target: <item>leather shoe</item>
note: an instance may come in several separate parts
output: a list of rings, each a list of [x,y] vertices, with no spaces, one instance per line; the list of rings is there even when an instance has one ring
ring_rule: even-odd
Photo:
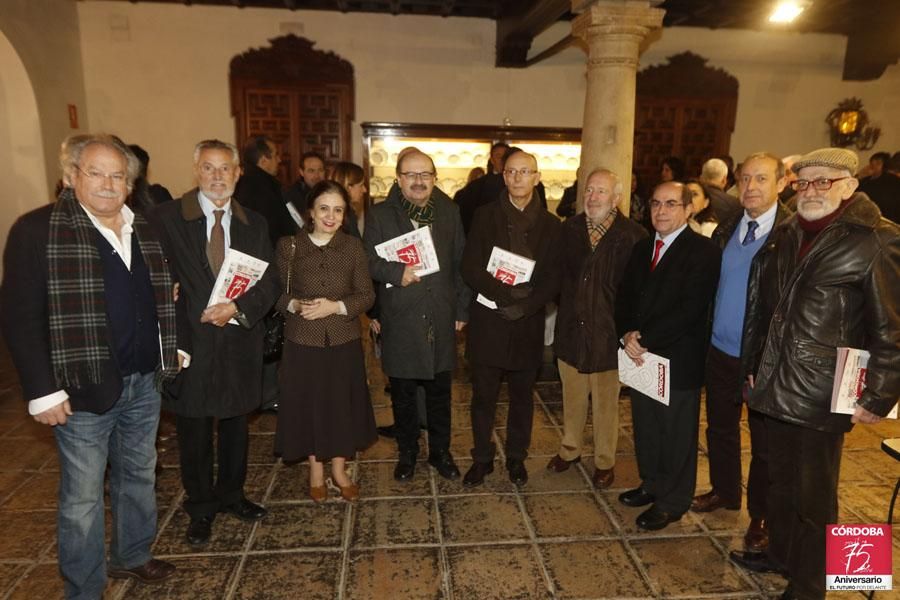
[[[460,472],[452,456],[448,451],[436,452],[429,455],[428,462],[444,479],[455,480],[460,477]]]
[[[244,498],[235,503],[221,507],[220,512],[231,514],[244,521],[256,521],[261,519],[267,515],[267,509]]]
[[[737,565],[747,570],[760,573],[774,573],[786,576],[787,572],[784,568],[774,562],[765,552],[731,551],[729,554],[730,559]]]
[[[655,504],[639,515],[636,520],[636,525],[640,528],[646,530],[659,530],[664,528],[669,524],[677,521],[681,519],[682,515],[675,515],[658,508]]]
[[[592,478],[593,487],[599,490],[610,488],[613,483],[615,478],[614,468],[608,469],[595,469]]]
[[[176,568],[173,564],[157,559],[152,559],[143,565],[130,569],[109,569],[107,574],[109,578],[120,579],[134,579],[145,584],[157,584],[162,582],[170,577],[175,572]]]
[[[485,476],[493,472],[494,468],[493,461],[489,462],[474,462],[465,475],[463,479],[463,485],[466,487],[474,487],[483,484]]]
[[[342,486],[338,485],[340,492],[341,497],[348,502],[354,502],[359,499],[360,494],[358,485],[352,483],[347,486]]]
[[[744,545],[746,550],[753,552],[763,552],[768,548],[769,542],[769,533],[767,519],[759,518],[751,518],[751,520],[744,538]]]
[[[723,508],[730,510],[739,510],[741,506],[740,500],[736,503],[730,502],[723,498],[714,489],[710,492],[694,497],[691,506],[691,510],[695,512],[702,513],[711,512]]]
[[[524,461],[519,459],[506,459],[506,468],[508,472],[509,479],[515,486],[524,486],[528,480],[528,474],[524,464]]]
[[[318,486],[314,486],[310,485],[309,490],[309,496],[316,504],[320,504],[326,501],[328,497],[328,489],[327,485]]]
[[[558,453],[549,462],[546,468],[551,471],[558,473],[566,472],[571,466],[580,462],[581,458],[580,456],[572,460],[563,459]]]
[[[207,544],[211,536],[211,529],[213,517],[207,516],[195,519],[191,519],[190,523],[187,529],[186,538],[188,543],[193,546],[201,546]]]
[[[408,481],[414,476],[416,463],[416,457],[412,455],[407,455],[401,454],[395,467],[394,472],[394,478],[398,481]]]
[[[652,503],[655,501],[655,497],[651,494],[647,492],[641,487],[621,493],[618,497],[619,501],[626,506],[635,507],[641,507]]]

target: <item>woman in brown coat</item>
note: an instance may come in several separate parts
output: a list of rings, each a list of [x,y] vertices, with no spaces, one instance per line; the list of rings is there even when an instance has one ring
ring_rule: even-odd
[[[370,445],[377,437],[367,385],[358,317],[373,304],[374,295],[365,252],[360,241],[340,230],[349,202],[346,191],[335,182],[322,181],[310,191],[310,206],[303,231],[279,241],[277,251],[278,267],[285,289],[276,306],[285,316],[285,343],[280,371],[281,401],[276,432],[276,451],[286,461],[308,458],[310,467],[310,497],[317,502],[325,501],[328,493],[324,477],[324,461],[331,459],[333,480],[346,500],[355,500],[360,493],[345,472],[346,459]]]

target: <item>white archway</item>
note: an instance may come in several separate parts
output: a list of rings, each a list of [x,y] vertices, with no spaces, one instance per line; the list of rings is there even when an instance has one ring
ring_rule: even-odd
[[[5,248],[9,228],[20,215],[50,201],[52,191],[48,189],[38,108],[32,84],[21,59],[7,37],[0,31],[0,179],[3,183],[3,190],[0,194],[0,252]]]

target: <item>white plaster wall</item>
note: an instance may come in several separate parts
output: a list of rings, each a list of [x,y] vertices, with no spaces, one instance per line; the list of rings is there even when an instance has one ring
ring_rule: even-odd
[[[58,178],[57,156],[60,143],[69,135],[87,130],[88,122],[82,73],[81,49],[76,4],[71,0],[0,0],[0,32],[6,36],[23,64],[33,91],[39,117],[39,125],[25,116],[20,117],[23,121],[17,127],[31,126],[44,142],[38,159],[32,158],[26,153],[18,155],[20,160],[42,160],[46,185],[38,192],[44,194],[33,201],[41,203],[48,201]],[[69,128],[68,104],[76,105],[78,111],[80,129]]]
[[[356,121],[389,121],[498,124],[507,116],[517,125],[580,127],[584,100],[584,53],[574,47],[528,69],[494,69],[495,23],[489,20],[261,9],[92,1],[77,3],[89,116],[93,130],[109,130],[144,146],[151,154],[151,179],[163,182],[176,194],[191,186],[190,151],[196,140],[214,135],[233,141],[235,131],[228,98],[228,63],[235,54],[266,45],[268,39],[293,32],[316,41],[319,49],[334,51],[354,64],[356,75]],[[873,120],[885,129],[878,149],[896,150],[900,145],[900,135],[890,117],[900,113],[900,67],[893,65],[879,81],[859,83],[841,82],[844,37],[825,35],[678,28],[666,30],[651,42],[641,59],[641,67],[662,62],[668,56],[688,49],[709,58],[713,66],[725,68],[739,79],[741,88],[731,152],[737,158],[762,148],[784,155],[828,144],[825,115],[840,100],[853,94],[862,97]],[[569,23],[557,23],[534,42],[532,55],[569,33]],[[354,159],[360,161],[359,127],[354,127]]]

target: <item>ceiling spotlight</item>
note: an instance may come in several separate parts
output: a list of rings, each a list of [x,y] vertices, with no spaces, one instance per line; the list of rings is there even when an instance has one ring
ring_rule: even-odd
[[[801,0],[783,0],[777,4],[768,20],[773,23],[792,23],[812,2]]]

